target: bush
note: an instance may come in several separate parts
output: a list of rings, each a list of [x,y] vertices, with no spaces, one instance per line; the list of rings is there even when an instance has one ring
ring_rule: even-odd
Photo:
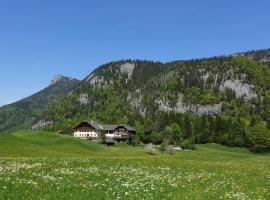
[[[162,137],[160,133],[156,132],[152,132],[149,136],[150,140],[153,144],[161,144],[162,141]]]
[[[251,151],[256,152],[261,152],[270,151],[270,132],[262,123],[258,123],[253,127],[249,127],[246,131],[248,141],[249,145]]]
[[[245,145],[245,141],[243,137],[239,135],[237,135],[234,140],[235,141],[233,141],[235,146],[242,147],[246,146]]]
[[[183,141],[181,145],[182,149],[195,150],[196,148],[195,144],[194,144],[193,140],[189,139],[187,139]]]
[[[155,155],[157,152],[157,150],[152,143],[145,145],[145,149],[147,152],[148,153],[151,155]]]
[[[138,135],[135,135],[131,141],[130,144],[134,146],[138,146],[140,143],[140,139]]]
[[[160,133],[156,132],[150,132],[152,133],[145,134],[141,139],[143,143],[147,143],[160,144],[162,141],[162,137]]]
[[[162,143],[159,148],[159,150],[162,154],[163,153],[166,151],[166,144]]]
[[[166,147],[166,153],[171,155],[175,154],[176,150],[174,149],[172,145],[170,145]]]

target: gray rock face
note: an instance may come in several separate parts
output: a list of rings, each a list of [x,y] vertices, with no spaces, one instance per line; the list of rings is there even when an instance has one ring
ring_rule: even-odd
[[[220,84],[219,90],[221,91],[225,91],[225,88],[227,88],[231,89],[235,91],[236,95],[237,98],[244,97],[244,99],[248,101],[249,100],[254,99],[252,98],[257,98],[257,94],[254,91],[254,85],[250,85],[245,83],[243,83],[238,79],[234,80],[226,80],[221,86]]]
[[[221,108],[223,103],[221,101],[221,103],[209,105],[205,105],[195,104],[190,105],[190,109],[189,111],[200,115],[207,114],[211,114],[209,115],[220,114],[221,112]]]
[[[265,57],[261,59],[260,62],[265,63],[266,63],[270,62],[270,58],[269,57]]]
[[[224,92],[226,88],[233,90],[236,94],[236,97],[239,98],[244,97],[244,100],[249,101],[255,98],[257,98],[257,94],[256,94],[254,85],[252,85],[245,83],[247,79],[247,75],[245,74],[235,74],[234,70],[232,69],[228,69],[224,74],[224,76],[222,81],[220,85],[217,85],[217,82],[218,74],[213,74],[215,80],[213,86],[218,86],[220,91],[222,91]],[[204,70],[202,68],[201,72],[203,73],[201,77],[203,80],[205,85],[208,78],[210,74]]]
[[[201,78],[203,79],[204,85],[206,84],[207,80],[210,75],[207,71],[205,74],[203,74]]]
[[[100,86],[109,84],[113,84],[113,80],[105,80],[103,76],[95,75],[97,74],[93,73],[85,80],[88,82],[92,85],[96,86]],[[117,73],[123,74],[127,74],[129,78],[132,76],[135,66],[135,64],[133,63],[126,63],[119,66],[118,67],[120,68],[117,68]],[[112,70],[110,66],[108,69],[108,70]],[[127,79],[126,82],[128,81]]]
[[[125,74],[124,73],[128,74],[129,78],[132,76],[135,66],[135,64],[133,63],[126,63],[120,66],[120,70],[121,74]]]
[[[163,75],[161,79],[163,79],[161,80],[165,82],[168,81],[175,76],[175,72],[173,71],[171,71]]]
[[[169,112],[183,113],[190,112],[195,113],[200,115],[207,114],[217,114],[221,113],[221,108],[223,103],[209,105],[193,104],[186,104],[183,102],[183,98],[182,94],[179,94],[178,101],[176,105],[177,106],[171,107],[169,104],[169,103],[163,100],[156,100],[157,105],[158,103],[159,109],[160,111]]]
[[[64,78],[62,75],[55,75],[53,79],[50,83],[50,85],[52,85],[60,81]]]
[[[94,75],[96,74],[94,74],[90,75],[87,79],[87,80],[91,85],[95,85],[100,86],[103,84],[105,84],[104,77],[100,76],[101,77]]]
[[[83,93],[79,95],[78,100],[82,105],[84,105],[88,104],[89,100],[88,94]]]
[[[53,85],[65,79],[67,79],[69,81],[77,81],[77,80],[71,77],[67,77],[60,75],[55,75],[53,79],[50,83],[50,85]]]
[[[32,126],[32,130],[40,129],[52,124],[54,122],[51,121],[41,120],[37,122]]]
[[[88,76],[86,80],[87,80],[90,84],[95,75],[93,72],[90,76]],[[92,81],[92,83],[93,83],[93,82]]]
[[[169,112],[182,113],[191,112],[199,115],[208,114],[212,115],[221,113],[221,108],[224,102],[221,102],[217,104],[206,105],[196,104],[187,104],[183,102],[183,94],[179,94],[178,96],[178,100],[175,106],[170,106],[169,102],[168,102],[163,99],[156,99],[155,102],[158,106],[158,111]],[[144,116],[146,111],[144,106],[143,105],[143,98],[138,89],[137,91],[133,93],[134,94],[128,96],[127,100],[130,102],[131,106],[138,110],[141,115]]]
[[[141,96],[141,91],[142,90],[138,89],[137,90],[132,93],[132,94],[130,93],[127,98],[127,100],[133,108],[134,108],[139,111],[139,113],[143,116],[145,116],[145,113],[146,111],[144,107],[142,102],[143,98],[142,94]]]

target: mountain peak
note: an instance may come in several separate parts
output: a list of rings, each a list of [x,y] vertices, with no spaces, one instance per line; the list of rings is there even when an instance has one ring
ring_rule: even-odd
[[[66,80],[71,81],[75,81],[77,80],[71,77],[68,77],[58,74],[56,75],[55,75],[50,83],[50,85],[53,85],[61,81]]]

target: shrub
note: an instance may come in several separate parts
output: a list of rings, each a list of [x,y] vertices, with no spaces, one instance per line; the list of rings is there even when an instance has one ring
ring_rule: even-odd
[[[141,139],[141,140],[143,143],[147,143],[160,144],[162,141],[162,135],[160,133],[156,132],[152,132],[144,135],[143,136]]]
[[[135,135],[131,141],[130,144],[134,146],[138,146],[140,143],[140,137],[137,135]]]
[[[150,141],[154,144],[160,144],[162,141],[162,137],[160,133],[156,132],[152,132],[149,136]]]
[[[233,141],[235,146],[241,147],[245,146],[245,141],[243,137],[239,135],[237,135],[234,140],[235,141]]]
[[[254,127],[250,127],[246,130],[247,134],[247,138],[249,143],[250,150],[256,152],[261,152],[270,151],[270,131],[261,123],[257,123]]]
[[[151,155],[155,155],[157,152],[157,150],[152,143],[145,145],[145,149],[147,152],[148,153]]]
[[[166,151],[166,144],[164,143],[162,143],[159,148],[159,150],[162,154],[163,153]]]
[[[229,145],[229,141],[228,143],[229,139],[229,134],[226,133],[226,134],[221,135],[219,141],[220,139],[220,143],[223,145]]]
[[[181,146],[183,149],[194,150],[196,149],[196,147],[194,143],[191,139],[187,139],[183,141],[181,145]]]

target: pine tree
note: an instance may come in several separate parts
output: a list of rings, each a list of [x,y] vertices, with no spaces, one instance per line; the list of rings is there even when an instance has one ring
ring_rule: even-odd
[[[192,137],[193,133],[192,126],[192,124],[188,116],[186,115],[184,119],[184,123],[183,121],[184,127],[184,139],[188,139],[188,138]]]

